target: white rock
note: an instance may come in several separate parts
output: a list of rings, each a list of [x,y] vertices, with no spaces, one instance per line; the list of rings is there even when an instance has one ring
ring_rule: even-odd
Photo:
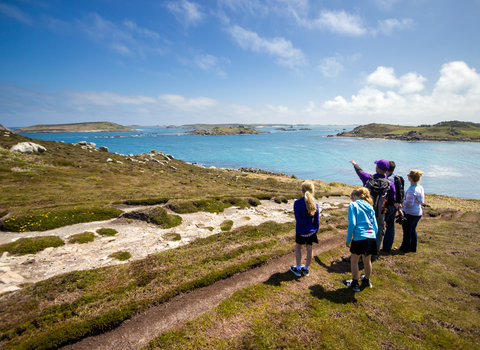
[[[23,281],[24,279],[22,276],[12,271],[9,271],[0,276],[0,282],[6,284],[14,283]]]
[[[10,148],[10,151],[13,151],[28,154],[38,153],[42,153],[46,151],[46,148],[40,145],[30,142],[23,142],[15,145]]]
[[[20,288],[15,286],[10,286],[5,288],[1,290],[0,291],[0,295],[12,292],[19,290],[20,290]]]

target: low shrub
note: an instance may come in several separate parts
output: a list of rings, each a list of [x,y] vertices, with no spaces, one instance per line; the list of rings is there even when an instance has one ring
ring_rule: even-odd
[[[117,234],[118,232],[117,230],[109,228],[103,228],[96,230],[96,234],[97,233],[104,236],[113,236]]]
[[[167,203],[169,199],[167,198],[147,198],[149,199],[128,200],[124,201],[123,204],[130,205],[155,205]]]
[[[142,209],[126,213],[121,216],[130,219],[140,220],[155,224],[160,226],[163,228],[169,228],[177,226],[182,223],[182,218],[177,215],[168,214],[164,208],[158,207],[154,207],[152,208]]]
[[[86,231],[88,232],[85,232],[73,235],[69,237],[68,243],[78,243],[82,244],[95,241],[94,240],[94,233],[90,232]]]
[[[223,202],[215,199],[207,199],[203,200],[197,200],[193,201],[183,200],[176,200],[170,201],[167,205],[168,208],[173,211],[180,214],[193,213],[200,211],[210,212],[214,213],[223,212],[225,206]]]
[[[276,196],[278,197],[274,197],[274,202],[278,204],[284,203],[288,203],[288,199],[286,197],[282,196]]]
[[[65,244],[63,240],[56,236],[39,236],[41,237],[21,238],[17,240],[17,241],[1,245],[0,246],[0,254],[6,251],[14,255],[19,255],[34,254],[43,250],[50,247],[57,247],[62,246]]]
[[[257,207],[255,206],[261,205],[261,203],[259,199],[254,197],[251,197],[247,198],[248,203],[252,206]]]
[[[223,231],[229,231],[233,226],[234,222],[231,220],[226,220],[221,223],[220,228]]]
[[[123,213],[121,210],[103,206],[85,206],[81,207],[76,207],[68,209],[52,209],[48,211],[45,210],[32,212],[21,215],[15,215],[4,221],[0,228],[0,230],[14,232],[37,231],[44,231],[75,224],[87,222],[108,220],[118,216]]]
[[[165,240],[172,241],[180,241],[181,239],[181,235],[177,233],[166,233],[168,234],[164,234],[163,237]]]
[[[114,258],[115,258],[121,261],[123,261],[128,260],[131,256],[132,255],[128,252],[124,251],[120,251],[113,253],[108,256]]]
[[[226,208],[232,206],[243,208],[249,207],[251,206],[248,201],[248,200],[244,198],[234,197],[229,197],[231,198],[226,198],[222,199],[222,204],[223,202]]]

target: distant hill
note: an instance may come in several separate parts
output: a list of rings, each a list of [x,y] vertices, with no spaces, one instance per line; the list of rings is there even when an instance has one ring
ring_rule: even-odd
[[[468,142],[480,142],[480,123],[456,121],[445,121],[433,125],[405,126],[373,123],[357,127],[351,131],[338,133],[336,136],[343,137],[377,138],[410,141],[445,141]]]
[[[22,128],[16,129],[13,131],[16,133],[54,133],[77,132],[113,132],[134,131],[135,129],[128,128],[118,124],[109,122],[86,122],[84,123],[58,124],[40,124]]]
[[[253,134],[261,134],[266,132],[261,131],[241,125],[237,127],[214,127],[210,129],[195,130],[191,131],[187,131],[188,134],[195,135],[211,136],[222,135],[230,135]]]

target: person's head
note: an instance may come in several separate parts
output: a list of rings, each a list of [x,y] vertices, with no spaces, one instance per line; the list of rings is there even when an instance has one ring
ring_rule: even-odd
[[[373,205],[373,200],[367,188],[363,187],[359,187],[351,192],[351,196],[352,200],[356,200],[359,199],[367,201],[370,205]]]
[[[387,172],[389,174],[395,173],[394,172],[394,171],[396,167],[396,166],[395,162],[390,160],[389,162],[390,166]]]
[[[302,184],[302,191],[304,195],[306,205],[308,213],[313,216],[315,214],[316,210],[315,200],[314,195],[314,183],[311,181],[306,180]]]
[[[422,171],[414,169],[412,169],[407,176],[413,183],[417,183],[420,181],[421,175],[422,177],[424,173]]]
[[[389,161],[382,159],[374,162],[376,165],[376,169],[377,173],[384,175],[389,169],[390,168],[390,164]]]

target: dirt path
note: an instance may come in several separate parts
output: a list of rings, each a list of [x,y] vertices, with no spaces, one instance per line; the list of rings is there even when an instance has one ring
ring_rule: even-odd
[[[171,328],[177,327],[217,306],[222,301],[230,296],[236,291],[255,284],[266,282],[274,273],[288,273],[289,266],[295,262],[295,253],[290,253],[280,258],[271,260],[266,264],[252,270],[235,275],[230,278],[219,281],[210,286],[198,289],[190,293],[179,295],[167,303],[149,309],[145,312],[134,316],[112,331],[95,336],[89,337],[75,344],[69,345],[61,348],[71,350],[91,350],[96,349],[100,350],[115,349],[139,349],[160,333]],[[318,245],[314,245],[313,254],[317,255],[340,245],[345,239],[345,231],[344,233],[320,236]]]

